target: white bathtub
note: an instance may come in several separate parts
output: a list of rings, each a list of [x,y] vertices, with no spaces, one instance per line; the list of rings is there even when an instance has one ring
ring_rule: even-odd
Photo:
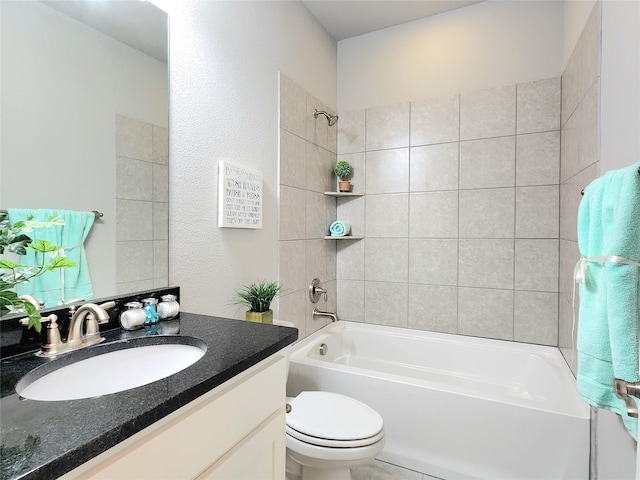
[[[445,479],[534,479],[538,480],[589,479],[590,409],[578,396],[574,378],[557,348],[341,321],[329,325],[291,347],[287,393],[293,396],[304,390],[322,390],[343,393],[367,403],[383,416],[386,432],[385,448],[378,459]],[[320,353],[320,344],[326,344],[326,355]]]

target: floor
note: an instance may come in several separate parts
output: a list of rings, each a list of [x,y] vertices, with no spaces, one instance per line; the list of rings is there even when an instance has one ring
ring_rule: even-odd
[[[377,460],[375,460],[365,465],[357,468],[351,469],[352,476],[352,480],[437,480],[441,479],[403,468]]]

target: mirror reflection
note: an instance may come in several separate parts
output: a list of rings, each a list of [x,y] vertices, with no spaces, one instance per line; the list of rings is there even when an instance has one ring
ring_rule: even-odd
[[[28,1],[0,2],[1,66],[1,116],[0,209],[62,209],[83,212],[99,211],[103,214],[93,225],[84,243],[94,297],[105,297],[117,294],[166,286],[168,282],[168,73],[167,53],[168,16],[149,2],[110,0],[101,2],[83,1]]]

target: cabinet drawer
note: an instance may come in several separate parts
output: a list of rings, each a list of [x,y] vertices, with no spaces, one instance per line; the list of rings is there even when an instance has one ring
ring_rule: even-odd
[[[265,360],[154,424],[62,478],[86,478],[110,480],[119,479],[141,480],[146,479],[178,479],[195,478],[205,470],[279,409],[285,408],[286,361],[282,355]]]

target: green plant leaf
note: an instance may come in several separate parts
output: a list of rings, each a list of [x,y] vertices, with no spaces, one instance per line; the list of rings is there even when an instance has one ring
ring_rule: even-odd
[[[41,253],[45,253],[54,252],[60,250],[60,247],[52,244],[46,240],[38,239],[33,242],[27,245],[31,248]]]
[[[8,260],[4,260],[0,259],[0,268],[13,269],[24,266],[25,265],[17,264]]]
[[[51,264],[44,266],[48,271],[52,271],[56,269],[63,268],[75,267],[76,265],[75,263],[66,257],[57,257],[51,259]]]

